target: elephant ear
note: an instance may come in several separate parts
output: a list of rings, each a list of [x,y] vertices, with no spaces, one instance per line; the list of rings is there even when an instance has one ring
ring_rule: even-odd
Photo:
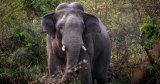
[[[56,30],[55,26],[55,22],[54,15],[56,14],[52,13],[50,14],[48,14],[42,17],[42,24],[41,22],[42,26],[42,29],[41,27],[42,32],[44,32],[50,35],[54,38],[55,36]]]
[[[96,33],[101,32],[100,25],[99,24],[99,20],[96,16],[89,14],[85,13],[84,19],[85,27],[85,31],[84,29],[85,34]]]

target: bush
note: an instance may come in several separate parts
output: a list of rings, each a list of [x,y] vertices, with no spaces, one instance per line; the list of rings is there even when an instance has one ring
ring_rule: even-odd
[[[143,40],[145,41],[143,45],[145,45],[143,47],[147,49],[151,49],[155,43],[159,41],[160,39],[160,25],[158,25],[157,20],[154,18],[147,18],[144,20],[144,24],[143,24],[140,29],[141,31],[141,35]],[[145,38],[147,39],[144,39]]]
[[[0,63],[3,67],[0,67],[0,82],[4,83],[8,82],[9,83],[16,83],[17,80],[19,83],[28,82],[34,80],[36,80],[41,77],[45,69],[46,61],[44,41],[42,34],[37,30],[36,31],[36,26],[33,26],[33,24],[26,24],[28,23],[18,26],[11,31],[11,36],[4,41],[4,42],[0,44],[2,46],[0,49],[1,60]]]

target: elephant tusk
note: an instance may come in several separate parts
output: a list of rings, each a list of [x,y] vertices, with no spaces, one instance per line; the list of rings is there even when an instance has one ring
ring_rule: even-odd
[[[65,46],[63,44],[62,48],[62,51],[65,51]]]
[[[84,51],[88,51],[87,50],[83,45],[82,48]]]

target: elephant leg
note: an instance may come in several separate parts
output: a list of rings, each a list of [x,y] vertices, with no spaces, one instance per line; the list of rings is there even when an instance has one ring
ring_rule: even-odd
[[[95,81],[94,73],[92,73],[92,78],[93,84],[96,84]]]
[[[80,68],[79,72],[80,70],[80,76],[81,84],[93,84],[92,78],[91,67],[90,61],[89,57],[86,52],[82,52],[82,54],[80,56],[80,62],[82,62],[82,64],[80,66],[83,68]]]
[[[62,69],[61,71],[62,67],[63,63],[64,65],[63,59],[58,58],[61,57],[55,52],[57,52],[56,48],[55,50],[53,46],[52,51],[48,52],[48,64],[49,76],[52,76],[53,78],[53,79],[57,77],[57,75],[62,75],[61,73]]]
[[[57,54],[56,53],[57,51],[55,46],[56,44],[55,45],[54,40],[50,34],[47,34],[46,39],[47,47],[46,45],[48,60],[48,66],[49,76],[51,76],[55,74],[58,70],[60,67],[62,63],[63,62],[59,59]]]
[[[103,54],[97,57],[101,57],[97,60],[96,61],[94,64],[93,72],[97,81],[98,84],[108,84],[107,76],[108,76],[107,72],[108,66],[107,65],[109,64],[106,64],[110,62],[107,62],[107,53],[105,52],[103,53],[101,53]]]
[[[52,84],[59,84],[60,82],[60,80],[63,74],[62,73],[62,68],[63,62],[60,58],[56,57],[59,56],[54,54],[50,56],[49,55],[48,62],[49,75],[51,78],[51,80]]]
[[[95,71],[96,72],[93,72],[96,76],[97,83],[100,84],[108,84],[107,81],[107,75],[106,71],[108,71],[106,69],[98,68],[98,67],[102,67],[103,66],[98,66],[97,68]]]
[[[61,71],[61,67],[63,63],[62,62],[59,58],[56,58],[58,57],[54,54],[48,57],[48,63],[49,75],[52,76],[57,75],[55,74],[61,73],[57,71]]]
[[[63,64],[62,60],[57,57],[56,55],[51,55],[53,56],[49,56],[48,61],[49,77],[50,75],[51,81],[49,81],[53,83],[51,84],[58,84],[60,81],[62,74],[62,69],[61,71],[62,67],[62,63]]]

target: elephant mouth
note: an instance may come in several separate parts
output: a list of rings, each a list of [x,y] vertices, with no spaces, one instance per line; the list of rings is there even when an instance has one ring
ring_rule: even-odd
[[[65,45],[62,45],[62,51],[66,51],[66,49]],[[87,51],[86,47],[83,45],[82,44],[82,48],[81,46],[82,50]]]
[[[78,51],[82,49],[82,50],[87,51],[86,46],[85,48],[84,44],[81,33],[80,33],[77,31],[72,32],[74,31],[70,32],[65,32],[65,33],[62,38],[62,43],[61,50],[64,51],[77,51],[78,49]],[[68,35],[69,34],[71,35]]]

